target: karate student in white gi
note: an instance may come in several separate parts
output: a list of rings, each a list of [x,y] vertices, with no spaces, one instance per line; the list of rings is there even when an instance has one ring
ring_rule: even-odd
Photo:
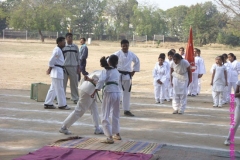
[[[154,67],[153,72],[153,79],[154,77],[153,83],[154,87],[155,99],[156,103],[161,103],[162,105],[165,98],[165,87],[168,87],[166,86],[165,85],[166,79],[168,72],[168,71],[165,65],[163,64],[164,60],[165,57],[163,57],[159,56],[158,61],[159,61],[158,65]]]
[[[111,55],[108,60],[109,67],[105,67],[106,71],[104,69],[97,84],[95,90],[92,95],[93,98],[96,92],[104,87],[103,95],[102,112],[102,125],[104,133],[107,137],[108,138],[101,143],[106,143],[110,144],[115,143],[113,139],[120,140],[121,140],[120,133],[120,126],[119,122],[120,114],[120,100],[121,94],[119,86],[118,87],[119,81],[119,73],[117,69],[118,59],[119,58],[115,55]],[[100,59],[102,60],[100,61],[106,61],[105,57],[104,57]],[[109,118],[111,114],[111,120],[112,124],[111,125]]]
[[[226,67],[227,75],[227,79],[228,77],[227,81],[229,82],[230,81],[229,77],[230,79],[230,71],[229,71],[231,67],[231,63],[227,61],[228,57],[228,55],[226,54],[221,55],[223,56],[224,60],[224,66]],[[223,97],[222,102],[224,104],[226,104],[230,102],[230,97],[229,88],[227,85],[224,89],[223,93]]]
[[[173,59],[174,62],[171,65],[171,80],[173,88],[173,96],[172,105],[174,110],[173,114],[183,114],[185,110],[187,102],[187,95],[188,87],[190,83],[190,79],[191,73],[190,66],[189,62],[182,58],[183,57],[179,54],[174,54]]]
[[[123,40],[122,39],[121,44],[122,49],[114,54],[118,56],[119,59],[118,62],[117,68],[120,73],[120,79],[119,86],[122,91],[122,106],[124,110],[124,115],[127,116],[134,116],[130,111],[130,100],[132,84],[132,79],[135,73],[140,71],[140,63],[139,59],[133,52],[129,51],[129,41],[127,40]],[[133,64],[133,69],[132,66],[132,62]]]
[[[183,57],[181,58],[185,59],[185,49],[182,47],[179,48],[179,54]]]
[[[231,124],[230,130],[227,138],[224,143],[225,145],[229,145],[233,143],[232,141],[231,143],[231,138],[235,138],[234,137],[238,128],[240,124],[240,80],[239,82],[238,80],[236,89],[235,93],[236,103],[234,114],[234,120],[233,124]],[[234,130],[232,130],[233,132],[231,136],[231,127]]]
[[[48,91],[44,104],[44,108],[47,109],[54,109],[56,108],[53,104],[55,98],[57,95],[58,107],[60,109],[65,109],[67,110],[71,108],[66,105],[66,99],[63,84],[64,72],[63,67],[64,63],[64,59],[62,51],[62,49],[65,45],[65,38],[63,37],[58,37],[56,41],[57,45],[57,47],[55,47],[52,53],[52,55],[49,62],[49,67],[47,71],[47,74],[50,74],[50,76],[52,79],[51,85],[49,90]]]
[[[96,83],[98,82],[101,72],[102,71],[96,71],[94,72],[88,76],[85,76],[84,80],[80,81],[82,82],[79,88],[79,100],[75,109],[64,121],[62,126],[59,131],[61,133],[63,133],[67,135],[72,133],[68,130],[70,128],[69,127],[85,114],[86,111],[89,110],[91,111],[93,121],[95,129],[94,134],[103,134],[103,132],[101,128],[99,126],[99,118],[98,107],[96,101],[97,98],[100,98],[96,96],[93,98],[91,98],[91,96],[95,89]]]
[[[229,72],[230,75],[229,80],[229,96],[232,92],[232,90],[235,91],[236,89],[236,84],[238,80],[238,76],[240,68],[239,62],[237,61],[236,57],[233,53],[229,53],[228,55],[228,59],[230,63],[230,67]]]
[[[71,99],[76,105],[77,103],[79,98],[78,91],[78,81],[79,75],[81,71],[80,66],[80,58],[79,49],[77,45],[75,44],[73,44],[73,37],[72,33],[67,33],[66,36],[67,45],[63,48],[64,60],[65,58],[64,66],[65,70],[64,77],[64,84],[65,94],[68,81],[68,78],[70,81]]]
[[[166,56],[165,53],[162,53],[158,56],[160,57],[164,60],[163,65],[165,66],[167,74],[166,72],[166,79],[163,85],[165,85],[162,87],[167,88],[168,84],[169,86],[168,82],[169,83],[168,79],[170,79],[170,72],[171,72],[169,63],[165,61]],[[168,101],[169,102],[170,102],[170,98],[168,92],[166,95],[166,92],[163,96],[164,100]],[[157,62],[155,66],[156,67],[160,66],[159,65],[159,62]],[[165,88],[164,90],[166,90]]]
[[[204,60],[201,56],[201,50],[196,48],[196,49],[193,50],[196,52],[197,56],[199,59],[200,64],[200,68],[198,78],[198,82],[197,95],[199,95],[201,90],[201,79],[204,73],[205,74],[206,74],[206,70]]]
[[[202,78],[203,73],[204,73],[201,60],[199,56],[198,58],[198,53],[197,55],[198,50],[196,47],[194,50],[195,59],[194,57],[195,60],[195,64],[196,68],[194,72],[192,72],[192,81],[189,86],[188,89],[188,96],[190,96],[195,97],[198,93],[198,81],[201,76]]]
[[[228,86],[227,77],[227,73],[226,68],[223,63],[224,59],[222,56],[218,56],[216,59],[216,65],[214,65],[213,70],[212,78],[211,82],[213,93],[214,104],[213,107],[217,107],[221,108],[222,106],[222,97],[225,86]]]

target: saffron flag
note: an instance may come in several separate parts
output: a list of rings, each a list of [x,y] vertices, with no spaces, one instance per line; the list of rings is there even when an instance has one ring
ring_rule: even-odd
[[[196,69],[195,62],[195,58],[193,57],[195,57],[194,53],[193,40],[192,27],[190,27],[190,31],[189,35],[188,42],[186,49],[186,53],[185,58],[190,64],[191,71],[194,72]]]

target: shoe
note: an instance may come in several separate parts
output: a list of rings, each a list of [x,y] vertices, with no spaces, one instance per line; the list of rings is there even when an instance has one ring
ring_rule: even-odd
[[[113,139],[118,140],[122,140],[122,139],[120,135],[115,135],[114,134]]]
[[[57,108],[53,105],[44,104],[44,108],[47,109],[55,109]]]
[[[74,100],[73,103],[76,104],[78,103],[78,100]]]
[[[191,94],[186,95],[189,96],[191,96]]]
[[[174,114],[178,114],[178,110],[176,110],[172,113]]]
[[[231,143],[229,140],[225,140],[224,145],[229,146]]]
[[[124,115],[127,116],[134,117],[134,115],[129,111],[124,111]]]
[[[70,110],[71,108],[67,105],[65,106],[58,107],[59,109],[66,110]]]
[[[181,115],[185,113],[182,111],[178,111],[178,114],[182,114]]]
[[[196,95],[192,94],[191,97],[196,97]]]
[[[112,144],[114,143],[113,139],[109,138],[105,139],[107,140],[101,141],[101,143]]]
[[[161,102],[157,101],[156,100],[155,104],[159,104]]]
[[[98,135],[103,134],[104,134],[102,129],[100,127],[99,129],[95,129],[94,134]]]
[[[72,134],[68,129],[64,129],[62,128],[58,131],[61,133],[66,134],[64,135],[68,135]]]

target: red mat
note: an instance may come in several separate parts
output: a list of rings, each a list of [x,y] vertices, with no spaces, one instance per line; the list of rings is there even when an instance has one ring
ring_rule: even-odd
[[[152,155],[153,154],[149,154],[135,153],[137,154],[131,153],[120,152],[92,150],[76,149],[70,148],[52,147],[46,146],[34,152],[13,160],[147,160],[151,159]]]

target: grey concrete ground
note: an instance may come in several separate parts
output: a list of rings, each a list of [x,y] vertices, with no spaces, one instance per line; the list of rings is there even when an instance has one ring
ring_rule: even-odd
[[[183,115],[172,115],[171,103],[167,101],[164,105],[154,104],[153,93],[138,93],[134,92],[131,106],[132,112],[137,116],[132,118],[123,116],[123,112],[121,110],[121,134],[124,139],[129,139],[139,141],[146,141],[167,144],[162,150],[157,153],[156,158],[163,160],[223,160],[230,159],[229,147],[222,145],[228,132],[230,123],[229,106],[227,105],[222,108],[212,108],[211,98],[210,95],[200,95],[199,97],[189,98],[186,113]],[[43,106],[43,102],[37,102],[29,98],[30,91],[14,90],[0,90],[0,160],[6,160],[11,159],[28,153],[38,149],[59,139],[69,137],[59,133],[58,131],[63,121],[72,111],[57,110],[44,110]],[[76,122],[70,129],[75,135],[91,137],[105,137],[102,135],[93,135],[94,130],[89,112]],[[240,128],[235,137],[235,150],[240,152]],[[74,104],[68,99],[68,104],[74,109]],[[236,152],[236,159],[240,159],[239,152]],[[99,108],[100,111],[100,103]]]

